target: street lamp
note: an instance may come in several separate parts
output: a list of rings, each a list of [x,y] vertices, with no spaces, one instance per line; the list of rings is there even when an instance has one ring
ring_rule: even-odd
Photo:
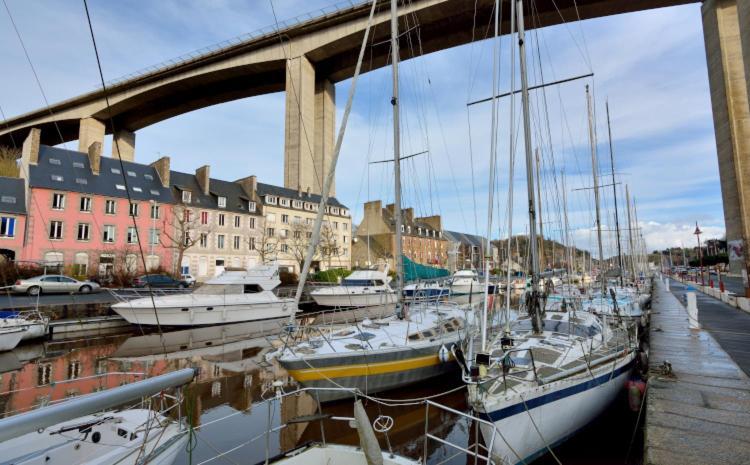
[[[694,232],[694,235],[696,235],[698,244],[699,263],[700,267],[701,281],[701,286],[705,285],[704,280],[703,271],[702,252],[701,247],[700,236],[702,233],[698,226],[698,224],[696,221],[696,228]]]

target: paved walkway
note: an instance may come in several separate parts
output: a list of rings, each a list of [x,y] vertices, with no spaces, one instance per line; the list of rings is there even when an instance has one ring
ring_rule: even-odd
[[[678,299],[664,288],[660,280],[656,279],[653,292],[653,304],[650,335],[650,375],[648,385],[644,447],[644,464],[653,465],[750,464],[750,380],[711,335],[707,330],[689,330],[686,311]],[[666,359],[672,364],[672,374],[662,374],[661,365]],[[711,316],[706,309],[706,326]],[[699,312],[704,311],[699,302]]]
[[[706,294],[696,291],[697,304],[699,311],[698,317],[702,328],[710,332],[720,345],[746,374],[750,376],[750,314],[743,311]],[[670,280],[670,290],[683,304],[687,285]]]

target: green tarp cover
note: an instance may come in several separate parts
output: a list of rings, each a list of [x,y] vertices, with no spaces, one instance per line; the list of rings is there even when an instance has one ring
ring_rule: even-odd
[[[439,278],[449,276],[449,270],[420,264],[414,262],[404,255],[402,255],[402,261],[404,273],[404,281],[410,281]]]

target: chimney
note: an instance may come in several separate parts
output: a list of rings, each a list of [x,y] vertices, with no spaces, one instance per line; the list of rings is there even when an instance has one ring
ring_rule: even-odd
[[[302,188],[300,184],[298,184],[298,197],[302,198]]]
[[[101,142],[92,142],[88,148],[88,157],[92,173],[98,176],[100,172],[101,156],[102,150],[102,146]]]
[[[168,188],[170,187],[170,158],[167,156],[165,156],[150,164],[150,166],[154,168],[159,176],[163,187]]]
[[[409,223],[413,223],[413,208],[409,208],[403,209],[402,212],[404,222]]]
[[[388,213],[392,216],[394,215],[395,208],[395,204],[387,204],[385,208]]]
[[[23,143],[22,150],[22,162],[26,162],[34,165],[38,164],[40,145],[40,139],[41,131],[37,128],[32,128]]]
[[[205,165],[195,170],[195,176],[200,187],[204,195],[209,195],[210,173],[210,169],[209,165]]]
[[[311,196],[311,190],[309,186],[307,188],[307,197],[310,198]]]
[[[257,177],[254,175],[253,175],[234,181],[242,187],[246,195],[251,199],[255,199],[257,188]]]

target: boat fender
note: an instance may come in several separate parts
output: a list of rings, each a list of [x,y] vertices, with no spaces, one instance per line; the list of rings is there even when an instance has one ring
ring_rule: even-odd
[[[628,402],[630,410],[634,412],[638,412],[640,410],[643,399],[645,388],[645,383],[642,381],[628,381]]]
[[[288,312],[288,306],[285,302],[282,306],[282,311],[286,312],[287,310]]]
[[[449,361],[450,361],[451,357],[450,351],[447,349],[445,345],[441,345],[438,355],[440,362],[445,363]]]

